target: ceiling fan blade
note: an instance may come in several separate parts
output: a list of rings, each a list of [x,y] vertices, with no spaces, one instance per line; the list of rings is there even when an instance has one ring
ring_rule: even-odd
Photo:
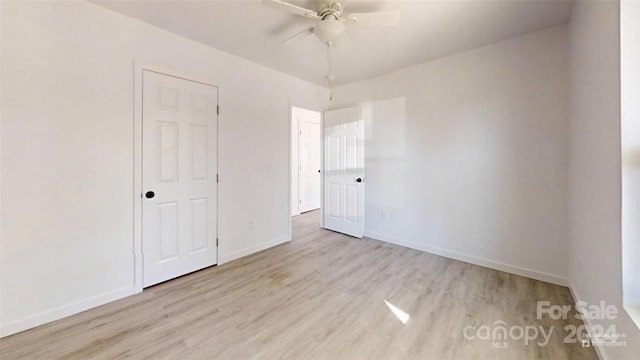
[[[304,30],[297,33],[285,40],[280,43],[283,44],[283,45],[300,36],[301,35],[305,34],[308,35],[313,33],[313,27],[309,27],[311,28],[304,29]]]
[[[291,13],[309,18],[316,19],[320,19],[316,11],[308,9],[292,4],[279,0],[262,0],[263,6],[269,7],[286,11]]]
[[[351,24],[370,26],[394,26],[398,25],[402,14],[398,11],[391,11],[389,12],[361,13],[352,13],[347,15],[344,19],[346,23]]]

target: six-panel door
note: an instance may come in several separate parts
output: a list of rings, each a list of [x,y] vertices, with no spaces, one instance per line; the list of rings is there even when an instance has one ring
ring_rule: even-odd
[[[143,74],[143,194],[142,205],[143,271],[143,286],[149,286],[213,265],[217,262],[216,232],[217,210],[217,88],[207,85],[145,70]]]
[[[324,199],[323,208],[325,228],[357,237],[362,237],[364,230],[364,124],[359,107],[348,108],[328,111],[324,113],[324,178],[323,187]]]

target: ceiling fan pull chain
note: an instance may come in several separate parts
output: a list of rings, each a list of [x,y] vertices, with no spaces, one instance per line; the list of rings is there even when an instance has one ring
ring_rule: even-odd
[[[328,45],[327,48],[327,56],[328,70],[329,74],[328,75],[329,77],[333,76],[333,71],[331,57],[331,45]]]
[[[329,89],[329,100],[332,101],[333,97],[332,80],[335,79],[335,75],[333,74],[333,70],[331,58],[331,45],[333,44],[327,44],[327,58],[328,70],[327,81]]]

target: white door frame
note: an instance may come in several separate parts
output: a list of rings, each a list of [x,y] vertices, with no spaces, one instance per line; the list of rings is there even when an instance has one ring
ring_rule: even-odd
[[[134,149],[133,200],[133,239],[134,267],[134,287],[136,292],[141,292],[143,289],[143,262],[142,239],[142,156],[142,139],[143,133],[142,129],[143,81],[143,71],[147,70],[215,87],[218,89],[218,97],[217,102],[219,105],[219,87],[213,83],[215,82],[202,76],[194,76],[190,74],[186,74],[160,66],[141,62],[134,60],[134,137],[133,141]],[[216,234],[218,234],[219,224],[219,214],[218,203],[216,203]],[[218,121],[216,122],[217,130],[216,147],[219,143],[219,127],[220,115],[218,115]],[[216,263],[218,263],[221,256],[218,247]],[[219,152],[217,152],[218,156],[219,161]]]

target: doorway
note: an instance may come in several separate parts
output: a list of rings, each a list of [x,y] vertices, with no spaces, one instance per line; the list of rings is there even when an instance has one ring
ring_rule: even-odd
[[[292,131],[291,146],[291,215],[295,216],[307,212],[320,209],[321,205],[321,155],[322,113],[293,106],[291,110],[291,127]]]

